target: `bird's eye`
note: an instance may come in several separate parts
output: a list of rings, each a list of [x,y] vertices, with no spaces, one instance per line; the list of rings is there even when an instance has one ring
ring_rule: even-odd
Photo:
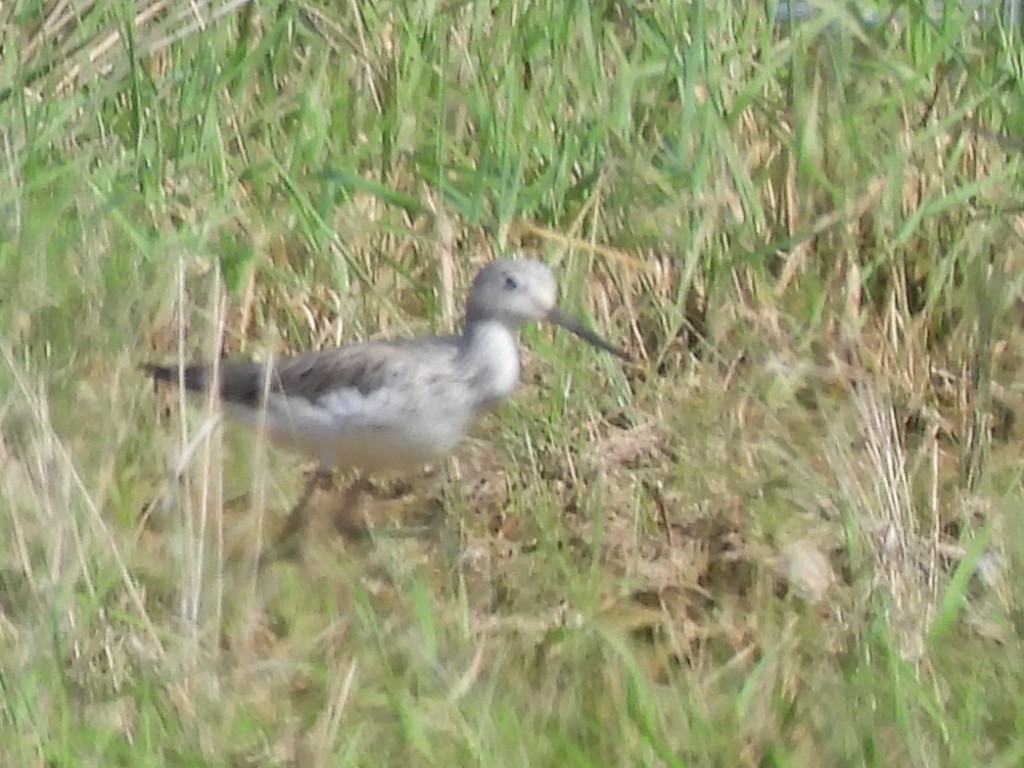
[[[503,286],[504,290],[509,291],[515,291],[518,287],[518,283],[513,277],[507,276],[505,279]]]

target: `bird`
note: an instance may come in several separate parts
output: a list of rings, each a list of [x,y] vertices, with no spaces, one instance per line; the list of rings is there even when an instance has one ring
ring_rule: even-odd
[[[545,263],[531,258],[507,257],[489,261],[476,273],[468,293],[461,331],[455,335],[373,340],[260,361],[223,361],[216,367],[205,364],[174,365],[144,364],[142,369],[155,381],[183,385],[189,392],[206,393],[214,386],[225,415],[263,431],[270,442],[314,460],[317,466],[288,517],[281,540],[291,537],[304,526],[304,510],[320,478],[334,471],[350,471],[358,474],[343,503],[346,508],[356,503],[366,475],[382,470],[410,469],[439,461],[451,454],[477,421],[513,393],[522,371],[516,333],[528,322],[548,321],[565,329],[596,348],[629,362],[629,354],[609,343],[558,306],[556,277]]]

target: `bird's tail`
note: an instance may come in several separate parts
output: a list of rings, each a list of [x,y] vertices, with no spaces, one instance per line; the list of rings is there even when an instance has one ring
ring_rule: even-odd
[[[152,364],[143,364],[140,368],[157,382],[166,382],[177,385],[183,378],[185,390],[196,392],[204,392],[207,387],[207,367],[200,365],[191,365],[184,367],[182,374],[181,368],[175,365],[167,366]]]

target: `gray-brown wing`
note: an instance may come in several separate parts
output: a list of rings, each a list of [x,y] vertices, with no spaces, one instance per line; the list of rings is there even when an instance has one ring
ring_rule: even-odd
[[[225,361],[220,368],[220,390],[223,401],[257,407],[262,401],[265,384],[269,384],[270,391],[315,401],[328,392],[339,389],[355,389],[364,395],[379,389],[395,371],[418,355],[443,356],[453,354],[457,337],[438,337],[427,339],[365,342],[332,349],[278,358],[273,361],[273,368],[268,377],[265,363],[250,361]],[[206,391],[211,373],[209,366],[192,364],[184,369],[184,384],[189,391]],[[144,370],[158,380],[174,383],[179,381],[178,366],[145,365]]]

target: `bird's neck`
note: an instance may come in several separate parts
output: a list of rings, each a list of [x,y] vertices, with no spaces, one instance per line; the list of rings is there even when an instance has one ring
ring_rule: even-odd
[[[459,345],[459,360],[475,391],[479,393],[478,404],[481,408],[494,406],[514,390],[520,376],[520,360],[515,332],[504,324],[496,321],[471,319],[467,321]]]

